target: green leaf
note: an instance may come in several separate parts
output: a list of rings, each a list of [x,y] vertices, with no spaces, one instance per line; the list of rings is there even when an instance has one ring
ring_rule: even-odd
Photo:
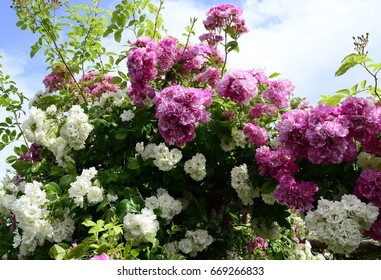
[[[11,165],[14,169],[18,171],[27,169],[31,167],[32,165],[32,163],[28,162],[20,161],[18,161],[16,162]]]
[[[273,78],[280,76],[281,74],[277,72],[275,72],[269,76],[270,79]]]
[[[119,77],[116,76],[112,78],[111,81],[112,84],[120,84],[122,81],[123,80]]]
[[[130,169],[135,170],[140,168],[139,160],[136,158],[129,157],[128,160],[127,168]]]
[[[121,41],[121,37],[122,35],[123,29],[121,29],[117,30],[114,34],[114,40],[119,43]]]
[[[6,159],[6,163],[8,164],[12,164],[13,163],[17,160],[18,160],[18,157],[13,155],[11,156],[10,156]]]
[[[270,180],[266,182],[262,185],[261,189],[261,193],[266,194],[268,194],[274,192],[275,188],[276,188],[277,184],[275,181],[271,180]]]
[[[86,220],[83,222],[81,223],[87,227],[92,227],[98,225],[96,223],[90,220]]]
[[[363,80],[360,84],[361,88],[364,89],[365,89],[367,81],[365,80]]]
[[[350,69],[359,64],[364,63],[369,61],[373,61],[370,58],[365,55],[354,54],[354,53],[349,55],[344,58],[341,65],[337,71],[335,72],[335,76],[340,76],[344,74]]]

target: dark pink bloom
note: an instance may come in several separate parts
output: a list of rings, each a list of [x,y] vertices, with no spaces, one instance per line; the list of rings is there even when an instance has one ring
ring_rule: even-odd
[[[278,181],[285,175],[291,175],[295,174],[299,171],[299,167],[291,155],[288,150],[280,146],[274,150],[270,150],[270,148],[266,146],[262,146],[257,148],[255,157],[257,162],[259,166],[259,174],[262,176],[270,176]]]
[[[258,248],[262,249],[266,249],[264,248],[268,247],[268,243],[261,237],[257,236],[254,240],[250,240],[248,245],[247,247],[247,251],[249,254],[253,253],[254,250]]]
[[[370,229],[364,232],[364,235],[369,237],[375,240],[381,240],[381,215],[379,215],[377,220],[373,223]]]
[[[53,68],[53,72],[45,76],[43,83],[45,86],[47,91],[50,92],[58,91],[62,89],[66,88],[70,85],[73,84],[74,80],[70,75],[68,71],[64,67],[60,66],[54,66]]]
[[[375,170],[371,169],[367,169],[362,171],[359,178],[356,183],[353,193],[355,195],[360,199],[368,203],[372,203],[381,209],[381,173]]]
[[[234,70],[224,75],[224,76],[219,82],[217,86],[217,94],[222,97],[231,99],[233,101],[240,104],[248,105],[251,100],[257,95],[258,91],[258,82],[256,78],[252,74],[250,71]]]
[[[311,182],[297,182],[292,176],[286,175],[281,178],[279,182],[280,183],[279,188],[275,191],[274,196],[278,203],[288,205],[286,206],[290,208],[299,211],[308,211],[312,209],[314,200],[314,195],[319,189],[317,185]]]
[[[274,103],[275,106],[279,108],[288,107],[290,106],[288,99],[291,96],[294,89],[293,85],[292,85],[291,81],[287,80],[277,80],[273,81],[269,81],[268,84],[267,88],[263,91],[263,96],[264,98],[269,100]]]
[[[248,136],[248,142],[257,146],[262,146],[267,144],[268,142],[268,134],[266,129],[259,126],[256,122],[246,124],[243,128],[243,131],[246,136],[247,138]]]
[[[177,85],[166,88],[160,92],[156,93],[155,99],[156,107],[156,111],[155,116],[158,120],[159,132],[166,142],[171,145],[182,146],[187,142],[192,141],[195,135],[195,124],[208,122],[210,118],[210,112],[205,109],[212,103],[212,91],[208,89],[189,88]]]

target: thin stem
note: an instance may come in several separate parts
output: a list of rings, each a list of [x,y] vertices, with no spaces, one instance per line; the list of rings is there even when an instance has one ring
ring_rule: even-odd
[[[19,132],[22,132],[22,136],[24,141],[26,145],[27,146],[28,146],[28,142],[26,138],[22,128],[21,128],[19,120],[15,110],[12,110],[12,112],[14,116],[16,123],[17,128],[21,131]]]
[[[157,25],[158,19],[160,15],[160,12],[162,9],[164,2],[163,0],[160,0],[160,2],[157,13],[156,12],[155,19],[154,27],[153,36],[151,37],[155,38],[157,30]]]
[[[378,83],[378,79],[377,74],[379,71],[379,70],[374,73],[371,72],[367,67],[365,63],[360,64],[365,68],[365,70],[374,78],[375,86],[374,84],[375,89],[374,87],[374,92],[378,99],[381,101],[381,97],[378,93],[377,91]]]

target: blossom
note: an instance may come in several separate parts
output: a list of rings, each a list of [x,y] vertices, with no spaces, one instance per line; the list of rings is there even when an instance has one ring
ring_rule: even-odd
[[[336,253],[350,253],[357,249],[363,239],[362,236],[363,232],[367,233],[371,225],[376,221],[379,211],[377,207],[361,202],[355,195],[344,195],[340,201],[331,201],[324,199],[318,201],[318,205],[316,211],[309,211],[305,217],[307,228],[310,233],[310,235],[327,244],[329,249]]]
[[[270,148],[266,146],[262,146],[257,148],[255,157],[257,162],[259,166],[259,174],[262,176],[270,176],[279,181],[283,176],[288,175],[294,175],[299,171],[299,167],[295,161],[293,157],[288,150],[280,146],[279,146],[274,150],[270,150]]]
[[[79,81],[84,84],[84,91],[85,93],[90,95],[99,97],[103,94],[109,92],[114,92],[118,91],[119,87],[119,85],[111,82],[113,76],[105,74],[103,75],[98,72],[100,71],[92,71],[90,72],[84,73],[84,74]]]
[[[211,7],[206,14],[206,18],[203,22],[205,28],[210,31],[219,30],[226,30],[229,26],[233,31],[234,35],[232,37],[237,38],[242,34],[248,32],[248,28],[245,25],[245,20],[239,17],[242,15],[242,9],[232,4],[223,4],[217,6]]]
[[[67,142],[69,147],[75,150],[79,150],[85,148],[85,142],[89,134],[93,130],[93,126],[88,122],[89,117],[85,114],[83,109],[78,105],[74,105],[69,111],[65,122],[60,131],[61,137]]]
[[[190,256],[194,257],[196,256],[198,252],[200,252],[204,250],[214,241],[213,237],[209,235],[207,231],[202,229],[196,229],[198,230],[190,231],[192,230],[187,230],[185,234],[185,238],[180,240],[178,244],[178,248],[183,252],[190,255]]]
[[[217,89],[217,94],[222,97],[231,99],[233,101],[240,104],[248,105],[250,101],[257,95],[258,91],[258,82],[256,78],[252,74],[250,71],[234,70],[224,75],[222,79],[218,82]]]
[[[158,119],[159,133],[169,145],[183,146],[187,142],[192,141],[195,136],[195,132],[196,124],[208,122],[211,114],[205,108],[212,103],[212,91],[207,89],[189,88],[177,85],[166,88],[155,95],[156,111],[155,117]]]
[[[288,101],[288,99],[291,95],[294,89],[290,80],[276,80],[274,81],[268,81],[268,85],[262,94],[264,98],[269,100],[274,103],[274,105],[278,108],[289,107],[290,105]]]
[[[112,258],[110,258],[107,254],[103,252],[102,254],[98,255],[94,255],[94,256],[89,259],[91,260],[112,260]]]
[[[135,115],[132,110],[124,110],[122,114],[121,113],[120,118],[123,120],[121,121],[128,122],[133,119]]]
[[[145,199],[145,206],[147,209],[152,210],[158,209],[161,211],[160,216],[160,217],[164,219],[168,222],[176,215],[180,213],[182,210],[182,204],[179,200],[175,200],[172,196],[171,197],[165,189],[159,188],[157,191],[157,196],[152,196]]]
[[[171,68],[177,58],[177,49],[178,51],[177,43],[177,39],[175,38],[166,37],[161,40],[157,45],[156,52],[156,58],[157,56],[158,63],[157,63],[161,69],[165,71]]]
[[[266,145],[268,141],[268,134],[266,129],[259,126],[257,122],[253,122],[251,123],[245,124],[243,131],[248,138],[248,142],[257,146],[259,146]]]
[[[127,240],[131,240],[133,244],[137,245],[139,243],[152,241],[159,229],[159,222],[155,219],[157,218],[152,209],[143,208],[140,214],[133,213],[129,213],[125,216],[123,220],[123,224],[124,234]]]
[[[247,166],[246,164],[241,164],[243,165],[233,167],[231,171],[231,184],[232,186],[236,191],[239,197],[242,201],[244,205],[253,205],[253,200],[255,197],[259,197],[259,192],[254,188],[253,188],[252,184],[249,179],[248,171]]]
[[[263,249],[267,247],[268,247],[268,243],[262,237],[258,236],[253,240],[250,240],[248,245],[247,246],[247,251],[249,254],[253,253],[254,250],[258,248]]]
[[[52,73],[46,75],[43,80],[43,84],[44,84],[47,91],[50,92],[58,91],[66,88],[74,83],[74,79],[70,76],[69,72],[64,67],[60,66],[54,66],[53,69]]]
[[[367,169],[362,171],[356,183],[353,193],[355,195],[359,198],[367,202],[372,203],[381,209],[381,172],[371,169]]]
[[[200,181],[204,179],[207,173],[206,170],[206,159],[204,155],[200,153],[195,154],[190,160],[186,161],[184,165],[184,171],[188,174],[196,181]]]
[[[280,180],[279,188],[275,191],[274,196],[278,203],[282,204],[286,204],[289,208],[294,209],[298,211],[308,211],[312,209],[314,200],[314,195],[318,190],[318,186],[311,182],[302,182],[298,183],[293,177],[289,175],[284,175]]]

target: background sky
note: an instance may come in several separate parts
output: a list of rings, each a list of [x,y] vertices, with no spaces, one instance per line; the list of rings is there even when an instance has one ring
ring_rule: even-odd
[[[317,103],[322,94],[332,94],[339,89],[348,88],[365,79],[371,80],[362,68],[351,69],[344,77],[335,77],[335,73],[345,55],[354,52],[352,37],[369,32],[369,42],[368,47],[369,55],[377,62],[381,61],[381,33],[379,29],[381,25],[381,1],[377,0],[237,0],[233,1],[213,0],[209,1],[195,0],[165,0],[162,15],[169,35],[180,38],[191,17],[198,17],[197,35],[204,33],[202,22],[208,9],[212,6],[227,3],[231,3],[241,7],[250,32],[239,39],[240,53],[231,53],[228,62],[228,69],[244,69],[263,68],[267,73],[280,72],[282,77],[292,81],[296,88],[294,92],[296,96],[305,97],[313,104]],[[22,31],[16,26],[17,18],[14,11],[10,8],[11,0],[0,0],[0,54],[3,58],[0,61],[3,66],[3,72],[10,75],[25,96],[32,97],[38,90],[43,89],[42,81],[46,73],[43,54],[39,53],[31,60],[29,56],[30,47],[38,37],[26,30]],[[12,148],[7,148],[0,152],[0,180],[5,174],[6,166],[5,158],[12,154]],[[103,0],[103,7],[112,9],[118,1],[114,0]],[[110,40],[104,42],[109,47],[119,50],[120,46],[119,47]],[[89,3],[89,0],[71,0],[72,4]],[[0,109],[0,121],[4,119],[6,113]]]

